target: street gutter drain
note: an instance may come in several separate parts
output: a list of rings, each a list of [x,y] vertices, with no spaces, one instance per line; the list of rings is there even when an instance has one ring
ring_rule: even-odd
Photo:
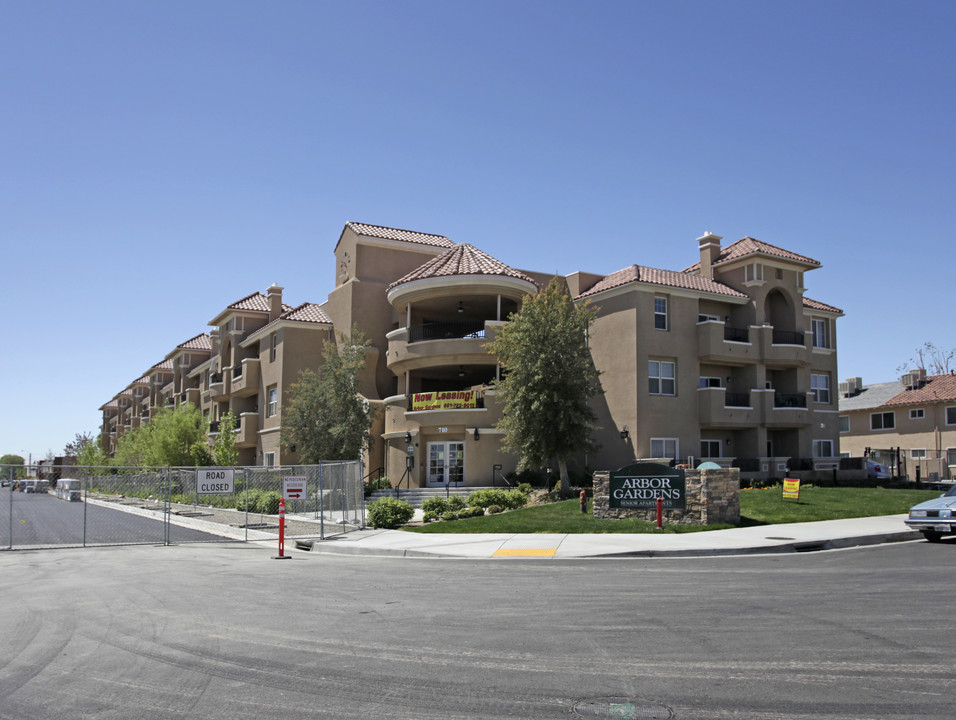
[[[578,717],[591,718],[610,718],[624,720],[673,720],[675,716],[670,708],[660,703],[650,700],[639,698],[602,697],[600,698],[587,698],[575,702],[572,708],[573,714]]]

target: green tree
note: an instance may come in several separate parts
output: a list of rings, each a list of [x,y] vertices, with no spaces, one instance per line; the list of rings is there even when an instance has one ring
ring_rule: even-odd
[[[559,467],[562,495],[570,494],[568,459],[574,455],[592,449],[591,433],[595,426],[596,417],[589,404],[590,398],[602,392],[598,372],[594,366],[587,345],[588,330],[597,315],[588,304],[575,305],[564,288],[553,279],[546,289],[524,303],[520,312],[509,317],[509,323],[500,329],[495,341],[487,345],[503,367],[504,375],[496,384],[498,395],[504,406],[504,415],[497,428],[504,432],[503,446],[518,455],[518,470],[539,468],[554,460]]]
[[[13,454],[5,454],[0,459],[0,465],[5,466],[21,466],[18,468],[14,468],[13,471],[14,478],[22,478],[26,477],[25,467],[24,469],[25,462],[24,458],[21,456]],[[2,470],[4,470],[3,474],[5,478],[9,478],[11,468],[7,467]]]
[[[148,467],[175,466],[187,466],[195,464],[196,445],[202,446],[206,444],[205,425],[199,409],[190,402],[173,410],[162,409],[146,424],[127,432],[119,439],[113,461],[115,466]]]
[[[79,444],[76,450],[76,465],[91,467],[100,467],[110,465],[110,459],[102,446],[102,439],[99,434],[96,438]],[[82,437],[93,437],[88,434],[76,434],[77,442]],[[69,450],[70,445],[66,446]]]
[[[237,418],[231,410],[220,418],[219,433],[214,446],[213,455],[216,465],[223,466],[235,466],[238,461],[239,452],[236,446],[236,440]]]
[[[357,326],[353,326],[350,337],[339,333],[339,342],[327,341],[324,347],[324,361],[317,372],[309,369],[302,372],[298,381],[289,388],[288,397],[282,410],[282,446],[289,450],[294,446],[302,463],[313,464],[325,460],[354,460],[373,444],[371,429],[375,416],[374,410],[359,393],[359,374],[365,367],[368,342]]]

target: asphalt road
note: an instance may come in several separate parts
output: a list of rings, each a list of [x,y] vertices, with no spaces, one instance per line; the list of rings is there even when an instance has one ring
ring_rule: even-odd
[[[0,718],[5,720],[202,718],[211,720],[337,718],[412,718],[421,720],[569,718],[796,719],[953,718],[952,605],[956,544],[915,542],[825,553],[755,557],[557,561],[546,559],[471,560],[382,558],[296,553],[290,561],[273,560],[274,549],[253,544],[120,547],[0,553]]]
[[[0,549],[40,547],[71,547],[87,545],[121,544],[132,543],[161,544],[165,541],[163,521],[130,514],[121,510],[84,502],[69,502],[59,499],[52,493],[13,493],[10,488],[0,488]],[[181,542],[201,542],[222,541],[222,537],[186,528],[175,527],[170,529],[174,540]]]

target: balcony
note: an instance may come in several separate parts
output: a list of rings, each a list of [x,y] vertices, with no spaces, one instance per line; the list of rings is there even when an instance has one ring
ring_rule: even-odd
[[[245,412],[240,414],[238,432],[236,436],[236,448],[244,448],[255,447],[257,443],[258,421],[258,413],[252,412]]]
[[[396,401],[404,401],[399,407],[403,410],[406,418],[414,418],[419,425],[462,426],[480,424],[484,426],[494,424],[500,416],[500,411],[494,399],[494,394],[482,387],[469,390],[423,393],[394,397]]]
[[[180,394],[180,403],[183,404],[190,403],[197,406],[199,405],[200,392],[198,388],[188,388]]]
[[[765,423],[768,428],[785,428],[804,427],[810,424],[810,413],[807,407],[806,393],[786,393],[766,391],[762,393]]]
[[[388,334],[388,368],[396,374],[416,369],[449,365],[495,365],[495,360],[484,345],[494,340],[500,323],[496,321],[463,321],[457,322],[430,323],[396,330]]]
[[[807,347],[805,333],[798,331],[779,330],[769,326],[760,327],[761,351],[762,359],[766,365],[774,367],[802,367],[809,364],[809,351]]]
[[[249,358],[244,360],[232,369],[231,395],[235,397],[244,397],[254,395],[258,393],[260,372],[260,362],[258,358]]]
[[[698,352],[701,362],[737,366],[741,366],[759,361],[759,350],[750,341],[750,330],[746,328],[739,328],[729,327],[720,321],[709,320],[697,323]]]
[[[220,401],[228,398],[228,393],[227,384],[222,373],[211,373],[210,378],[209,393],[213,401]]]
[[[725,388],[700,388],[698,392],[699,421],[701,426],[713,428],[717,427],[730,428],[755,427],[760,424],[760,406],[751,407],[751,393],[728,393]]]

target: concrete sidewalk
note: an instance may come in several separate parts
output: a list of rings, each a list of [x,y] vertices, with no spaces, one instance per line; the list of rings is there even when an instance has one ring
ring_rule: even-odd
[[[289,543],[289,547],[321,553],[360,554],[383,556],[477,558],[525,557],[573,558],[654,557],[690,557],[815,551],[920,539],[920,534],[907,528],[903,521],[907,515],[898,515],[739,528],[724,530],[675,534],[425,534],[392,530],[366,529],[323,540]]]

